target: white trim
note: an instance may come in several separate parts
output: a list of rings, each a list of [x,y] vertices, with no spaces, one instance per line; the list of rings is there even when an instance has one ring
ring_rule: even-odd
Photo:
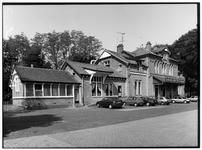
[[[138,75],[146,76],[148,74],[146,73],[140,73],[132,72],[130,71],[131,74]]]
[[[39,96],[35,97],[33,96],[30,96],[26,97],[12,97],[16,99],[27,98],[69,98],[74,96]]]

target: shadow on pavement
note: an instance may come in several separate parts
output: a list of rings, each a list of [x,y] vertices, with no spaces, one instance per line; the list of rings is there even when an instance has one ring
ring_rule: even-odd
[[[61,117],[57,117],[54,115],[44,114],[46,115],[25,116],[19,116],[15,117],[12,115],[8,116],[3,118],[3,137],[7,137],[8,134],[12,132],[27,129],[33,127],[45,127],[49,126],[53,124],[53,122],[57,121],[61,121],[62,119]]]

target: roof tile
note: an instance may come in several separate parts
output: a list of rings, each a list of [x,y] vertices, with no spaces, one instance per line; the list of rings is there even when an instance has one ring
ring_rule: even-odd
[[[16,66],[15,69],[19,76],[22,82],[41,82],[58,83],[80,83],[75,79],[66,71],[60,70],[56,70],[40,68],[34,68],[28,67]]]

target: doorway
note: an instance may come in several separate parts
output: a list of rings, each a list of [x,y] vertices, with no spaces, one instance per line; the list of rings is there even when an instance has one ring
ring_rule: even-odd
[[[155,97],[158,97],[159,89],[158,90],[158,85],[155,85]]]
[[[79,97],[79,86],[75,86],[74,93],[74,97],[75,103],[79,103],[80,98]]]

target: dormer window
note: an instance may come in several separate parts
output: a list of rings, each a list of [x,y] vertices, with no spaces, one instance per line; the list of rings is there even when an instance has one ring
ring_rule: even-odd
[[[168,53],[164,53],[163,55],[163,59],[166,60],[168,60]]]
[[[108,61],[104,61],[104,66],[110,67],[110,60],[106,60]]]

